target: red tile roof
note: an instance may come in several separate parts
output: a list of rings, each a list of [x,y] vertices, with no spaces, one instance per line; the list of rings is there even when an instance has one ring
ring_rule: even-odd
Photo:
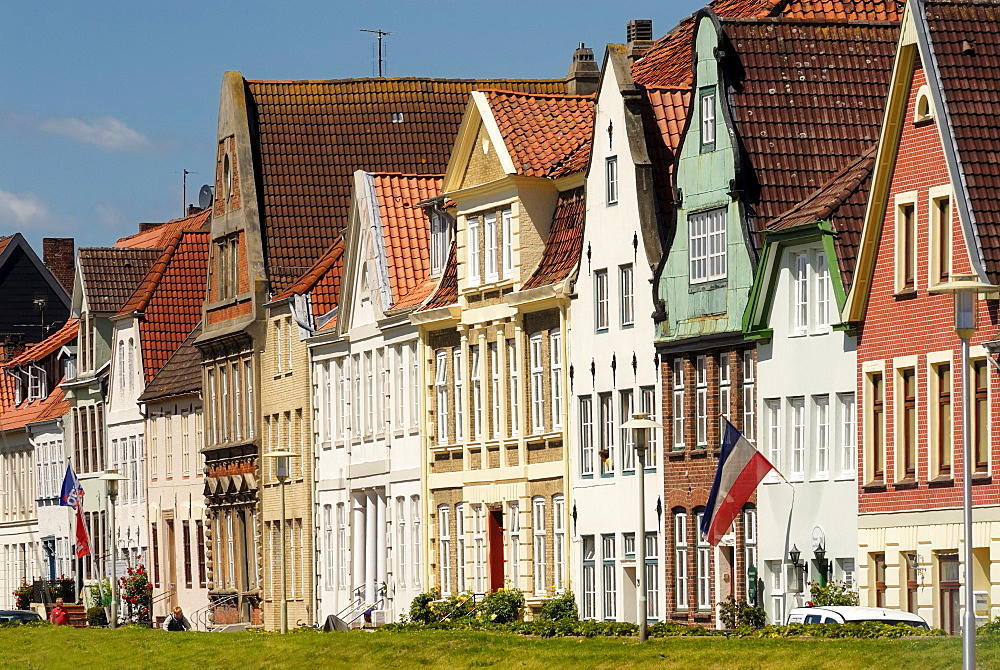
[[[782,16],[788,18],[818,18],[872,21],[900,21],[902,14],[902,6],[893,0],[715,0],[706,6],[721,18],[745,18]],[[692,49],[695,13],[684,19],[667,34],[655,43],[632,67],[634,82],[647,86],[673,86],[690,84],[692,76]]]
[[[559,194],[551,226],[548,233],[542,258],[536,270],[520,290],[525,290],[556,283],[565,279],[576,266],[580,259],[583,238],[586,207],[584,188],[580,187]]]
[[[10,361],[6,363],[1,367],[8,367],[27,364],[36,361],[40,361],[76,339],[78,331],[78,319],[72,317],[58,330],[50,335],[43,341],[31,346]]]
[[[582,96],[529,94],[497,90],[483,91],[518,174],[524,176],[555,178],[586,169],[590,154],[590,145],[594,119],[594,96]]]
[[[200,320],[206,285],[210,233],[206,231],[181,231],[175,233],[132,296],[118,313],[122,314],[141,313],[139,322],[145,377],[145,382],[149,383],[157,372],[180,345]]]
[[[416,204],[439,195],[444,177],[411,175],[384,174],[372,176],[381,220],[391,292],[393,299],[393,309],[398,309],[400,300],[411,293],[427,279],[429,271],[429,239],[430,223],[425,209]]]
[[[997,169],[997,157],[1000,153],[1000,133],[996,120],[1000,107],[1000,76],[996,67],[1000,59],[1000,3],[995,0],[980,0],[976,2],[942,2],[938,0],[926,0],[925,11],[933,50],[937,63],[955,145],[957,149],[988,277],[993,284],[1000,284],[1000,204],[997,200],[997,193],[1000,188],[1000,174]]]
[[[65,393],[59,385],[63,380],[59,380],[47,398],[14,406],[16,380],[6,373],[6,368],[24,365],[41,360],[53,354],[76,339],[78,319],[71,319],[57,331],[41,342],[32,346],[10,361],[4,364],[0,370],[0,432],[21,428],[30,423],[64,415],[69,409],[69,403],[65,399]]]
[[[836,234],[834,241],[845,290],[849,291],[853,280],[857,254],[877,148],[877,144],[873,144],[871,148],[839,172],[818,190],[768,224],[767,231],[780,231],[820,221],[830,221]]]
[[[458,300],[457,259],[455,239],[453,239],[446,264],[436,288],[431,296],[418,311],[425,311],[456,304]]]
[[[313,316],[318,317],[328,313],[339,304],[345,246],[344,239],[340,238],[323,254],[309,270],[301,275],[298,280],[275,297],[273,301],[286,300],[295,295],[310,294]]]
[[[161,253],[162,249],[136,248],[107,248],[91,247],[78,249],[78,266],[88,307],[93,312],[110,312],[117,313],[132,295]]]
[[[189,216],[173,220],[142,232],[129,236],[121,238],[114,245],[119,248],[163,248],[166,244],[177,232],[185,230],[193,230],[208,229],[211,213],[210,208]]]
[[[722,20],[722,27],[728,39],[727,67],[740,74],[730,95],[736,129],[742,144],[748,213],[757,230],[813,193],[878,140],[898,34],[897,25],[884,23],[764,19],[756,20]]]
[[[247,90],[257,116],[261,213],[269,278],[275,294],[284,291],[342,235],[349,219],[353,173],[359,169],[382,173],[440,174],[444,172],[472,90],[494,88],[543,93],[565,93],[565,80],[449,80],[417,78],[287,82],[247,81]],[[393,114],[402,114],[402,122],[393,122]]]
[[[201,333],[201,324],[199,323],[184,340],[180,346],[175,350],[155,375],[139,398],[139,402],[149,402],[167,397],[198,392],[202,387],[201,364],[201,354],[193,343]]]

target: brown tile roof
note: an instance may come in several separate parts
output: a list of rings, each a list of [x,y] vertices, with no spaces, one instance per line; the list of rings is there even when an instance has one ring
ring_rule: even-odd
[[[247,89],[257,115],[261,211],[269,278],[275,293],[280,293],[295,282],[345,230],[349,215],[353,172],[360,169],[381,173],[443,174],[472,90],[498,88],[539,93],[565,93],[564,80],[450,80],[413,78],[286,82],[247,81]],[[393,123],[394,113],[402,113],[403,122]]]
[[[174,351],[148,384],[145,390],[139,397],[139,402],[148,402],[171,396],[199,392],[202,388],[201,363],[201,355],[193,343],[201,333],[201,324],[199,323],[184,340],[178,348]]]
[[[873,144],[871,148],[839,172],[818,190],[768,224],[767,231],[781,231],[820,221],[829,220],[837,234],[834,240],[841,274],[845,289],[849,291],[852,283],[857,254],[877,148],[877,144]]]
[[[457,257],[455,241],[453,238],[446,264],[436,288],[431,296],[418,311],[425,311],[452,305],[458,303]]]
[[[1000,60],[1000,2],[988,0],[973,2],[941,2],[937,0],[926,0],[925,11],[932,43],[956,146],[989,279],[994,284],[1000,283],[1000,202],[996,199],[1000,186],[1000,173],[997,169],[997,157],[1000,153],[1000,131],[996,121],[1000,108],[1000,76],[996,67]]]
[[[339,304],[344,259],[345,243],[343,238],[339,238],[318,260],[289,287],[273,298],[274,301],[286,300],[295,295],[309,294],[314,318],[326,314]]]
[[[177,232],[185,230],[198,230],[203,229],[208,230],[211,214],[210,208],[198,213],[173,220],[150,229],[133,235],[121,238],[116,242],[115,247],[122,248],[163,248],[166,244]]]
[[[892,0],[715,0],[706,6],[721,18],[758,18],[778,16],[807,19],[818,18],[870,21],[900,21],[902,14],[902,5]],[[685,18],[666,35],[656,42],[632,67],[634,82],[647,86],[673,86],[690,84],[692,77],[692,49],[695,13]]]
[[[199,321],[205,293],[210,235],[207,231],[180,231],[175,233],[132,296],[121,310],[120,314],[141,313],[139,322],[145,378],[147,384]]]
[[[524,176],[555,178],[586,169],[590,154],[590,145],[594,119],[594,96],[582,96],[529,94],[500,90],[489,90],[484,93],[518,174]]]
[[[559,194],[551,225],[547,237],[543,255],[538,267],[521,289],[526,290],[555,283],[563,280],[569,275],[579,262],[584,232],[584,224],[586,208],[584,188],[580,187]]]
[[[730,94],[736,128],[743,150],[745,196],[752,222],[758,227],[798,204],[878,140],[899,29],[895,24],[775,19],[721,21],[728,40],[730,71],[741,73]]]
[[[430,222],[425,209],[416,204],[439,195],[444,177],[411,175],[385,174],[372,176],[381,220],[394,310],[400,308],[399,302],[427,279],[429,271],[429,242]]]
[[[131,296],[161,253],[162,249],[132,248],[110,248],[91,247],[78,249],[78,266],[88,306],[92,312],[118,312]]]
[[[3,367],[22,365],[35,361],[40,361],[76,339],[78,331],[78,319],[70,318],[60,329],[50,335],[44,340],[27,348],[22,353],[3,365]]]

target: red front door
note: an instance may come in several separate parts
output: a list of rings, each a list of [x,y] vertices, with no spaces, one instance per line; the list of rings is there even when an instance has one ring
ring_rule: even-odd
[[[504,534],[502,509],[491,509],[489,514],[488,541],[489,563],[489,591],[493,592],[504,586]]]

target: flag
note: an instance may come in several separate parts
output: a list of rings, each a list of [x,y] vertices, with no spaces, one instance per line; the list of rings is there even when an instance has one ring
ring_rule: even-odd
[[[75,509],[80,509],[84,495],[84,490],[73,470],[71,464],[68,463],[62,487],[59,505],[72,507]]]
[[[91,553],[89,536],[82,517],[82,511],[78,508],[76,511],[76,531],[75,554],[76,558],[82,558]]]
[[[717,545],[765,475],[774,467],[766,457],[760,452],[730,423],[726,420],[726,428],[715,478],[706,506],[701,523],[701,531],[712,546]]]

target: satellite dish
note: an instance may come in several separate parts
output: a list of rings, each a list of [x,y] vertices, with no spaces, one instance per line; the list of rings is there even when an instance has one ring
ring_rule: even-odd
[[[199,192],[199,207],[202,209],[208,209],[211,205],[213,201],[213,190],[211,186],[206,184],[202,186]]]

